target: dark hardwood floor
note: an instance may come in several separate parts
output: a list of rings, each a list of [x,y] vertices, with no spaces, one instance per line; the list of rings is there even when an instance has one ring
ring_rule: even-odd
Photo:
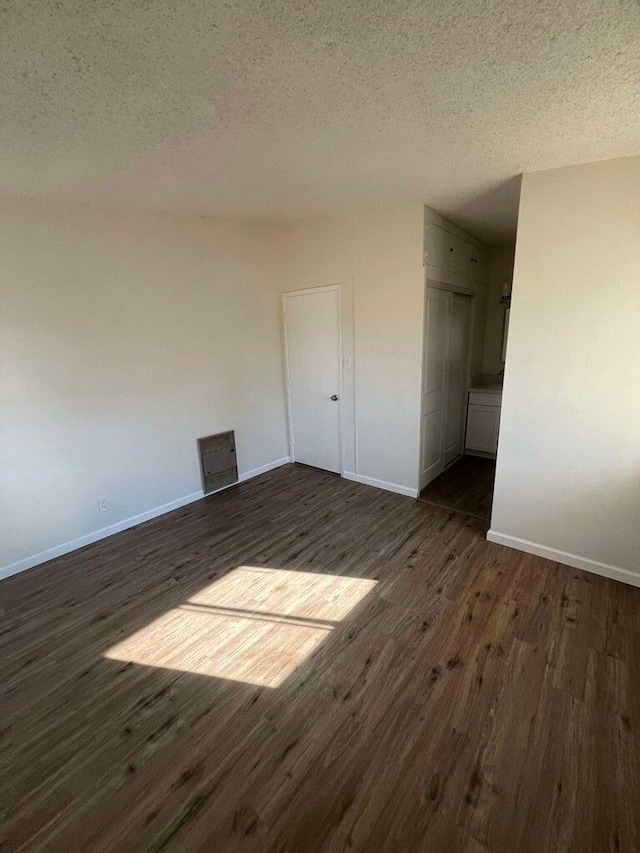
[[[636,852],[640,849],[640,590],[485,542],[484,522],[293,464],[1,583],[0,851],[84,851],[251,851],[255,853],[334,851],[455,853]]]
[[[486,520],[490,520],[495,474],[495,460],[487,458],[465,455],[431,482],[420,494],[419,500],[437,506],[471,515]]]

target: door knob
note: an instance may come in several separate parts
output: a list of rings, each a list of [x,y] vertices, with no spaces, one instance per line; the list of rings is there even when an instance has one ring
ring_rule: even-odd
[[[329,398],[333,401],[338,401],[338,395],[334,394]]]

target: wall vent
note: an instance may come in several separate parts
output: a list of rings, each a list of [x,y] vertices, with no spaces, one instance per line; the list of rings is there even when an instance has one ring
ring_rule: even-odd
[[[201,464],[202,487],[205,495],[210,494],[222,488],[238,481],[237,463],[234,430],[198,439],[198,448]]]

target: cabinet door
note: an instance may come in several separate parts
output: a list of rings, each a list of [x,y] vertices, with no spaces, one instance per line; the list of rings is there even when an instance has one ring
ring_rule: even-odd
[[[473,404],[468,406],[466,441],[465,445],[467,449],[496,454],[497,450],[500,416],[500,407]]]
[[[446,253],[446,269],[451,273],[462,276],[464,275],[464,253],[463,248],[464,242],[460,238],[453,235],[448,235],[445,243]]]
[[[485,281],[487,276],[487,255],[476,247],[470,245],[467,255],[468,267],[468,275],[473,282],[480,283]]]
[[[486,268],[487,258],[486,254],[473,244],[461,239],[458,250],[459,260],[457,272],[464,276],[466,282],[471,286],[484,281],[486,277]]]
[[[447,269],[449,250],[449,240],[450,236],[442,227],[430,222],[425,222],[424,250],[424,263],[442,269]]]

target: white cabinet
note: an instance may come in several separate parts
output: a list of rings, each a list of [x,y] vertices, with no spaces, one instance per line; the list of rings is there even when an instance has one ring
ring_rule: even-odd
[[[497,451],[501,409],[501,396],[500,392],[483,393],[482,389],[478,391],[472,390],[469,395],[465,447],[465,451],[495,455]]]
[[[488,265],[486,253],[471,244],[466,244],[465,249],[465,267],[466,273],[472,281],[479,283],[484,281],[486,277]]]
[[[425,221],[424,248],[424,264],[440,268],[446,268],[449,261],[449,256],[451,248],[452,235],[437,224],[429,221]]]
[[[433,211],[425,209],[423,262],[427,271],[427,277],[440,282],[453,285],[462,292],[472,293],[478,285],[486,280],[487,270],[487,255],[478,245],[473,237],[445,220]]]
[[[456,274],[462,278],[470,280],[467,274],[468,270],[467,250],[468,244],[458,236],[453,236],[451,242],[448,267],[450,271]]]

